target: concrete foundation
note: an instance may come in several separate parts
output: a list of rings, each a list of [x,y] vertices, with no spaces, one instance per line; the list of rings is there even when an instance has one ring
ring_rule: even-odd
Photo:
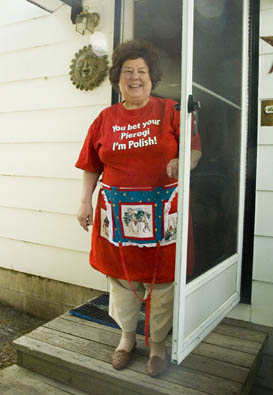
[[[84,303],[93,298],[103,293],[103,292],[71,284],[45,278],[7,269],[0,268],[0,302],[32,315],[43,320],[50,320],[62,314],[71,308]]]

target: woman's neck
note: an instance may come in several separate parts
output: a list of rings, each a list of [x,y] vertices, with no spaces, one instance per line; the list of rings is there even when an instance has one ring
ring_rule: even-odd
[[[129,102],[124,100],[122,103],[125,109],[130,110],[138,109],[144,107],[149,101],[149,97],[144,101],[132,101],[134,102],[129,101]]]

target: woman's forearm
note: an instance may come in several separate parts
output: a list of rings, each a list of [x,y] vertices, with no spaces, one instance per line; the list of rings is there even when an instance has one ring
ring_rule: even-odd
[[[83,175],[82,194],[81,199],[81,203],[90,203],[92,200],[92,196],[97,183],[98,177],[99,179],[99,174],[86,171],[84,171]]]
[[[190,165],[191,165],[190,168],[192,170],[197,166],[200,160],[202,155],[201,151],[197,150],[191,150]]]
[[[86,232],[88,230],[89,226],[93,224],[93,217],[92,196],[95,188],[100,174],[84,171],[83,178],[81,203],[78,212],[77,218],[80,224]]]

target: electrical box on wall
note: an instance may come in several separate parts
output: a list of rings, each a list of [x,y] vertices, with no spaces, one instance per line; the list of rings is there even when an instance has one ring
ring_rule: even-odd
[[[262,101],[261,102],[261,126],[273,126],[273,100],[264,100]]]

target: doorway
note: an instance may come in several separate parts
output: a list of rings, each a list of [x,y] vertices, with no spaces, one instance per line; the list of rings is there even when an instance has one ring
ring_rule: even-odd
[[[123,41],[134,38],[152,41],[160,52],[163,80],[153,94],[174,99],[181,103],[181,133],[190,129],[190,116],[187,112],[187,95],[192,93],[201,106],[198,112],[198,129],[202,145],[202,158],[197,168],[190,173],[189,166],[181,164],[180,173],[180,190],[187,194],[186,204],[182,197],[180,215],[187,219],[187,201],[190,202],[193,224],[195,244],[195,263],[193,275],[186,278],[187,221],[180,220],[181,231],[177,244],[176,300],[174,310],[173,347],[173,361],[179,363],[217,324],[239,301],[240,291],[244,197],[244,180],[246,145],[246,113],[247,91],[246,77],[247,63],[247,35],[248,1],[234,0],[220,0],[216,2],[212,0],[125,0],[123,4]],[[187,140],[181,141],[180,158],[189,155],[190,144]]]

